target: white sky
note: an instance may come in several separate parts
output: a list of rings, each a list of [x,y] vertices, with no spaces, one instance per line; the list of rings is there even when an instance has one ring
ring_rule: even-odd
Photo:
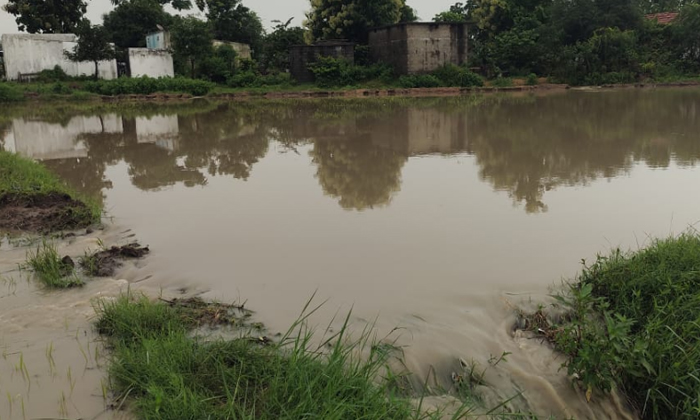
[[[304,14],[309,8],[309,0],[244,0],[243,4],[257,12],[266,28],[271,28],[271,20],[280,20],[284,21],[290,17],[294,17],[293,25],[301,25],[304,19]],[[418,16],[423,20],[430,20],[436,14],[447,9],[458,0],[408,0],[408,4],[418,11]],[[113,6],[109,0],[88,0],[89,5],[87,15],[93,23],[101,22],[103,14],[111,10]],[[4,10],[0,10],[0,34],[18,32],[13,16],[8,14]],[[6,4],[8,0],[0,0],[0,8]]]

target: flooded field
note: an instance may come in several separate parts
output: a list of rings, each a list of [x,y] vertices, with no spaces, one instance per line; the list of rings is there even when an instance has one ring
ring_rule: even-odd
[[[132,235],[152,249],[152,256],[117,273],[120,280],[100,280],[84,290],[48,294],[37,289],[16,270],[27,249],[4,242],[0,248],[0,273],[5,279],[0,303],[0,387],[1,419],[65,416],[111,418],[104,411],[98,357],[84,356],[78,347],[90,343],[90,298],[114,295],[127,284],[169,294],[198,294],[211,299],[245,302],[271,330],[285,330],[314,292],[318,303],[328,300],[314,319],[323,329],[334,314],[352,310],[354,327],[375,321],[380,336],[400,327],[395,334],[405,349],[406,363],[419,382],[433,374],[439,383],[449,383],[450,373],[459,369],[459,357],[487,367],[489,358],[510,351],[509,360],[486,372],[484,398],[495,403],[520,394],[513,406],[558,418],[636,418],[618,397],[596,396],[590,404],[559,368],[563,360],[538,341],[514,336],[515,309],[546,301],[550,288],[575,275],[582,261],[618,246],[634,250],[648,243],[648,237],[680,232],[700,221],[700,89],[574,91],[540,95],[445,98],[170,104],[138,104],[130,108],[81,111],[69,106],[11,110],[0,121],[0,147],[39,160],[82,193],[102,200],[110,218],[105,230],[76,238],[68,247],[78,254],[101,238],[132,240]],[[64,365],[53,374],[48,354],[62,345],[70,366],[84,374],[81,387],[72,386]],[[26,378],[18,357],[23,351],[33,363]]]

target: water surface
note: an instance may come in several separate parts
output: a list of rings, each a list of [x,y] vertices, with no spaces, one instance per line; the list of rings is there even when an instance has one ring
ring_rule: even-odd
[[[353,309],[356,322],[376,319],[381,332],[399,325],[409,367],[423,378],[432,365],[444,380],[460,357],[486,363],[490,354],[513,351],[510,361],[487,376],[501,399],[524,389],[521,406],[547,416],[587,418],[629,416],[624,404],[603,397],[589,405],[557,369],[562,361],[538,343],[512,337],[514,307],[544,298],[549,287],[575,275],[582,261],[617,246],[636,249],[648,242],[648,237],[677,233],[700,221],[700,168],[700,90],[571,91],[545,95],[485,96],[465,98],[259,102],[157,106],[141,105],[132,110],[82,113],[63,110],[33,110],[23,117],[0,119],[0,146],[40,160],[78,190],[102,200],[117,224],[129,228],[154,251],[147,264],[128,278],[157,288],[199,291],[212,298],[245,300],[272,329],[285,329],[314,291],[320,300],[329,299],[322,317]]]

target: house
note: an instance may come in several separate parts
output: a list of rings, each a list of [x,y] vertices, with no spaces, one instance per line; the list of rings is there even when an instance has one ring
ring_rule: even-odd
[[[3,34],[2,38],[5,72],[8,80],[19,80],[30,77],[44,70],[50,70],[58,66],[69,76],[94,75],[95,71],[94,62],[72,62],[66,58],[65,52],[72,51],[77,44],[77,36],[73,34]],[[106,60],[98,63],[98,77],[104,79],[113,79],[117,77],[117,65],[116,60]]]
[[[159,30],[159,31],[152,33],[146,35],[146,48],[151,49],[162,50],[166,50],[171,48],[171,42],[170,35],[169,31],[163,30]]]
[[[680,14],[676,12],[664,12],[662,13],[648,14],[644,17],[649,20],[653,20],[660,24],[664,25],[673,23]]]
[[[468,51],[468,24],[424,22],[403,23],[371,29],[369,35],[370,58],[375,62],[381,62],[391,65],[399,75],[404,75],[429,73],[446,64],[464,65],[467,61]]]
[[[352,64],[354,64],[355,43],[339,40],[329,40],[320,42],[310,45],[298,45],[290,47],[289,60],[290,58],[290,72],[293,78],[299,82],[304,83],[312,82],[314,79],[313,73],[308,68],[309,64],[315,63],[319,57],[332,57],[338,59],[343,59]]]

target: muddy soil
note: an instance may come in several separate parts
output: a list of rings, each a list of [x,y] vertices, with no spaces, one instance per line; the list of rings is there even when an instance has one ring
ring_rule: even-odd
[[[15,194],[6,194],[0,197],[0,231],[15,232],[28,232],[45,233],[62,230],[68,230],[86,227],[91,223],[85,216],[88,210],[85,204],[75,200],[64,194],[54,193],[50,194],[25,195]]]
[[[111,248],[100,251],[90,255],[81,260],[81,265],[87,275],[98,277],[110,277],[114,276],[116,269],[122,266],[124,260],[129,259],[137,259],[143,257],[150,252],[149,246],[143,247],[138,243],[132,243],[124,246],[112,246]]]

